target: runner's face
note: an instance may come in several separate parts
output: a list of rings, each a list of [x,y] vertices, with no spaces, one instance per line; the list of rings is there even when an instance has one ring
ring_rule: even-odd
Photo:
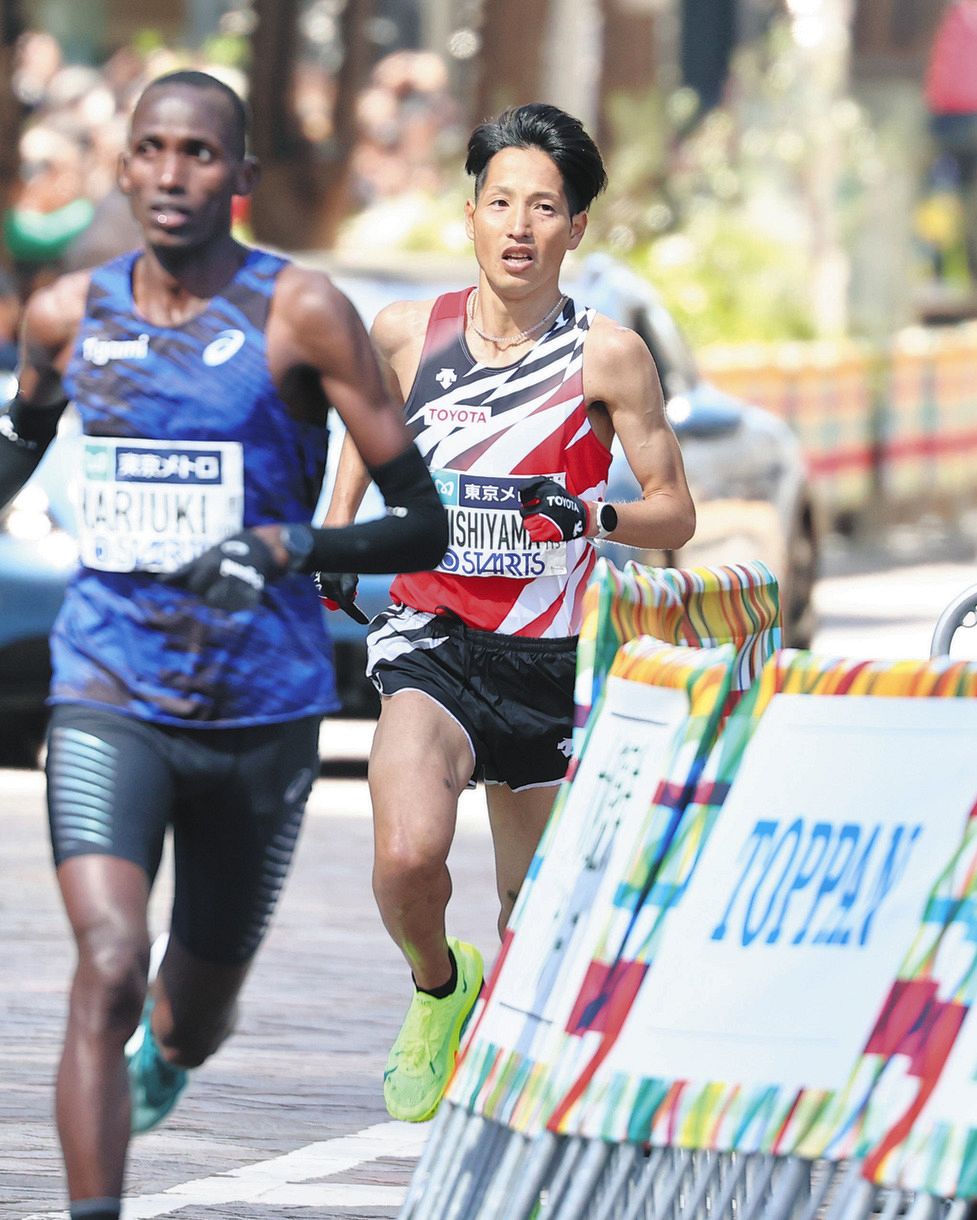
[[[560,171],[549,155],[538,149],[506,148],[491,158],[477,202],[466,204],[466,227],[482,272],[502,291],[527,296],[542,286],[557,283],[564,256],[579,244],[586,226],[586,212],[571,217]]]
[[[250,191],[253,171],[250,161],[235,154],[231,110],[218,92],[175,85],[152,90],[138,106],[132,120],[129,145],[121,160],[119,181],[149,245],[170,249],[195,248],[230,231],[232,196]]]

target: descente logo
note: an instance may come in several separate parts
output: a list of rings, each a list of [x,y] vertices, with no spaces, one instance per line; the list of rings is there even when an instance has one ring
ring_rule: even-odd
[[[149,353],[149,335],[144,333],[134,339],[120,340],[105,339],[95,336],[85,338],[82,345],[82,356],[84,360],[97,366],[103,366],[114,360],[145,360]]]
[[[485,408],[461,405],[457,406],[441,406],[434,404],[429,404],[423,408],[423,418],[425,425],[446,424],[456,425],[478,423],[489,423],[491,416],[490,411]]]

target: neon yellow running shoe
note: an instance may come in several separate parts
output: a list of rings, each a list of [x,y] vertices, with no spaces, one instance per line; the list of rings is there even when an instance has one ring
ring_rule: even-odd
[[[462,1030],[479,994],[483,977],[483,960],[475,946],[448,937],[448,944],[454,956],[457,968],[457,984],[453,993],[442,1000],[416,990],[404,1022],[390,1053],[384,1074],[384,1097],[388,1112],[395,1120],[423,1123],[433,1117],[443,1096],[456,1060]]]

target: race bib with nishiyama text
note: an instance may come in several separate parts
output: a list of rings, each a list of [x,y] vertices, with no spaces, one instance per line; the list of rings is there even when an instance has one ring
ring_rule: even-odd
[[[525,579],[551,575],[564,575],[567,571],[567,549],[565,543],[538,543],[525,530],[519,511],[519,490],[522,485],[541,477],[548,477],[565,486],[565,474],[518,476],[487,476],[449,470],[431,470],[432,476],[449,518],[449,547],[437,570],[459,576],[504,577]]]
[[[243,450],[239,441],[163,441],[108,437],[83,437],[81,477],[75,491],[81,558],[86,567],[122,573],[130,571],[171,572],[243,527]]]

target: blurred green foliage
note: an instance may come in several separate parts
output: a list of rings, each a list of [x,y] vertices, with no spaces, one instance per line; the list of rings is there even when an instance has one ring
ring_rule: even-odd
[[[163,49],[167,44],[162,32],[158,29],[150,27],[143,27],[132,37],[132,45],[135,51],[142,57],[149,57],[153,52]]]
[[[805,260],[798,246],[770,239],[745,217],[701,207],[689,218],[680,232],[643,243],[628,254],[627,260],[654,284],[684,330],[695,344],[813,338],[816,331],[801,287],[805,274]]]
[[[209,63],[246,70],[249,62],[250,46],[247,38],[243,35],[231,33],[218,33],[207,39],[201,49],[204,56]]]
[[[608,159],[609,189],[594,213],[589,239],[621,258],[653,282],[676,317],[695,344],[810,337],[814,332],[803,289],[806,259],[796,231],[781,232],[783,223],[771,224],[765,208],[773,205],[784,219],[780,195],[764,205],[770,193],[768,160],[761,175],[752,174],[746,165],[758,150],[755,139],[742,139],[731,110],[717,109],[696,123],[696,98],[690,91],[681,90],[667,98],[651,92],[637,104],[629,98],[612,98],[609,107],[615,134]]]
[[[820,79],[792,37],[788,21],[776,22],[765,39],[739,50],[732,65],[726,104],[699,117],[694,94],[681,90],[665,98],[651,95],[637,106],[621,98],[610,107],[614,133],[609,161],[610,192],[595,214],[592,234],[607,248],[652,280],[695,343],[816,338],[825,328],[815,281],[829,257],[843,267],[869,216],[868,202],[885,165],[881,142],[867,114],[828,77]]]
[[[866,257],[866,239],[891,230],[892,262],[899,258],[897,227],[887,219],[901,202],[891,187],[897,176],[910,177],[903,131],[894,137],[848,94],[844,55],[819,57],[794,39],[788,19],[775,22],[765,38],[738,51],[733,61],[725,105],[699,116],[696,95],[687,90],[608,99],[612,138],[604,143],[610,187],[592,208],[585,249],[604,249],[628,263],[653,282],[694,343],[800,340],[859,331],[863,320],[846,305],[852,266],[879,269],[877,248]],[[469,250],[461,225],[467,182],[419,205],[416,200],[393,224],[394,210],[354,219],[346,235],[358,244],[455,253]]]

